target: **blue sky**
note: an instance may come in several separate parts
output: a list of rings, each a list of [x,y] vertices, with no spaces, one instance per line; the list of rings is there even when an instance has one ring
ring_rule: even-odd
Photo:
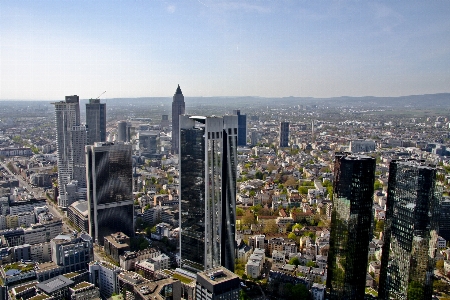
[[[185,96],[251,96],[274,97],[293,96],[310,97],[355,96],[390,96],[450,92],[450,1],[322,1],[282,0],[222,1],[218,0],[178,1],[140,0],[133,1],[65,0],[13,1],[3,0],[0,4],[0,99],[21,99],[52,100],[63,99],[65,95],[78,94],[82,98],[96,97],[106,89],[105,98],[161,96],[172,96],[179,83]]]

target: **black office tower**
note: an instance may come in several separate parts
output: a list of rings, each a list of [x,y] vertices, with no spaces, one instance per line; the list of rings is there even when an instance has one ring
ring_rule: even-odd
[[[96,142],[106,142],[106,103],[100,103],[100,99],[89,99],[89,103],[86,103],[86,115],[87,137],[87,141],[89,145],[93,145],[95,141]]]
[[[397,160],[391,162],[389,170],[388,191],[386,206],[386,215],[380,274],[379,299],[432,299],[433,272],[435,265],[435,257],[441,192],[436,186],[436,169],[422,161],[412,160]]]
[[[368,248],[372,235],[371,229],[372,217],[372,209],[376,161],[373,157],[342,154],[337,154],[335,158],[333,196],[333,208],[331,221],[330,246],[328,261],[327,292],[330,299],[348,300],[353,299],[358,300],[364,298],[365,291],[368,257]]]
[[[237,136],[237,116],[213,117],[191,117],[182,115],[180,119],[180,157],[179,161],[180,167],[180,247],[181,267],[195,271],[200,271],[221,266],[234,272],[235,254],[235,236],[236,176],[237,156],[236,152]]]
[[[439,235],[445,239],[446,241],[450,241],[450,199],[448,198],[447,198],[442,200],[441,205],[440,215],[439,228]]]
[[[280,126],[279,147],[288,147],[289,145],[289,122],[281,122]]]
[[[86,146],[86,158],[87,164],[86,173],[88,185],[88,201],[89,233],[96,243],[103,245],[104,241],[104,237],[120,231],[130,237],[134,237],[134,210],[132,190],[132,148],[131,144],[117,143],[96,143],[92,146]]]
[[[238,146],[246,146],[247,142],[247,132],[246,115],[242,115],[240,112],[240,110],[233,110],[233,115],[237,115],[238,117],[238,136],[237,140]]]

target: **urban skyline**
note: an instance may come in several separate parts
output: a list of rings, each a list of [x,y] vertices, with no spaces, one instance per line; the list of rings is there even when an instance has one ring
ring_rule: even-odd
[[[3,245],[2,262],[26,260],[49,262],[49,247],[35,244],[57,240],[68,245],[61,251],[70,252],[70,258],[58,259],[54,268],[62,269],[83,268],[92,249],[96,261],[100,255],[106,255],[124,269],[101,275],[103,268],[113,270],[102,262],[92,262],[91,282],[103,295],[134,290],[133,284],[121,284],[121,278],[145,278],[158,285],[158,276],[196,280],[193,273],[204,269],[205,281],[197,281],[197,291],[183,288],[182,295],[202,297],[208,293],[251,294],[246,286],[257,284],[264,295],[286,299],[305,299],[309,293],[315,300],[323,299],[327,290],[331,299],[354,299],[384,297],[384,280],[402,293],[431,296],[431,281],[434,295],[447,291],[450,266],[450,249],[444,236],[438,236],[439,202],[440,188],[435,199],[427,198],[434,184],[444,187],[443,198],[449,201],[450,181],[450,118],[446,104],[439,110],[413,108],[400,111],[390,105],[361,103],[357,106],[337,103],[335,107],[286,99],[274,106],[254,109],[244,104],[233,107],[248,112],[246,142],[254,145],[237,148],[240,124],[238,115],[217,116],[214,111],[232,111],[214,106],[207,107],[210,117],[180,115],[180,156],[170,153],[175,140],[166,111],[161,105],[152,116],[145,112],[150,103],[143,101],[108,108],[107,141],[86,146],[87,205],[72,204],[66,220],[51,220],[58,214],[49,187],[56,178],[55,167],[58,156],[58,134],[72,143],[79,138],[70,131],[79,127],[80,108],[79,97],[74,95],[52,105],[47,109],[17,106],[18,117],[10,119],[3,108],[1,140],[3,190],[0,199],[0,234]],[[76,239],[76,231],[88,224],[94,246]],[[44,186],[49,207],[43,206],[47,200],[29,200],[28,191],[38,191]],[[412,158],[432,163],[416,169],[431,171],[414,175],[415,169],[410,167]],[[39,281],[38,288],[46,285],[53,275],[36,271]],[[281,124],[288,120],[289,135],[280,134]],[[77,194],[77,184],[73,181],[65,187]],[[0,272],[5,283],[9,284],[15,280]],[[400,158],[409,158],[408,164],[397,167]],[[189,112],[205,109],[198,102]],[[164,290],[167,296],[176,290],[174,285]],[[46,114],[52,114],[57,122],[48,123]],[[80,158],[80,152],[68,148],[67,152]],[[233,287],[221,283],[233,277]],[[389,248],[398,258],[388,259]],[[84,257],[84,263],[75,265],[80,255]],[[280,141],[287,140],[287,147],[281,147]],[[83,247],[83,254],[71,250]],[[107,281],[108,288],[97,281]],[[123,145],[118,139],[131,142]],[[180,265],[190,270],[176,269]],[[24,178],[33,183],[29,187]],[[386,276],[386,260],[389,268]]]

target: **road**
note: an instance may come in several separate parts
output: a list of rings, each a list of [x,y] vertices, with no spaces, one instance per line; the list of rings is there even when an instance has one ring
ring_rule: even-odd
[[[6,162],[0,162],[0,164],[8,174],[9,174],[19,181],[19,186],[23,187],[37,199],[45,199],[50,213],[55,217],[60,218],[64,221],[63,228],[63,232],[72,232],[74,229],[69,226],[66,221],[64,223],[65,218],[65,214],[51,201],[47,199],[43,188],[33,187],[27,182],[25,180],[22,176],[14,173],[6,167],[9,161],[10,160],[6,160]]]
[[[75,229],[70,226],[66,220],[68,220],[64,212],[60,210],[58,206],[53,202],[46,198],[45,192],[43,188],[36,187],[32,187],[22,176],[14,173],[5,166],[8,164],[9,160],[6,160],[6,163],[0,160],[0,164],[4,169],[5,171],[19,181],[19,186],[23,187],[37,199],[45,199],[50,213],[55,217],[63,219],[63,232],[68,233],[73,232]],[[103,250],[98,246],[94,246],[94,260],[103,260],[102,255]]]

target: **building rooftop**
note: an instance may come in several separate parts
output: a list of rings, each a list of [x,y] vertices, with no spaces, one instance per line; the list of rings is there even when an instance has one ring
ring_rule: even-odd
[[[69,286],[73,284],[75,282],[71,280],[62,275],[58,276],[50,279],[39,283],[35,286],[38,288],[42,290],[46,293],[50,294],[56,291]]]
[[[83,289],[84,288],[94,286],[94,284],[87,282],[83,281],[85,282],[81,282],[73,287],[72,289],[75,290]]]
[[[238,278],[238,276],[227,269],[223,267],[218,267],[216,268],[208,269],[208,270],[201,272],[197,273],[197,277],[201,277],[211,284],[213,285],[226,281],[236,278]]]

